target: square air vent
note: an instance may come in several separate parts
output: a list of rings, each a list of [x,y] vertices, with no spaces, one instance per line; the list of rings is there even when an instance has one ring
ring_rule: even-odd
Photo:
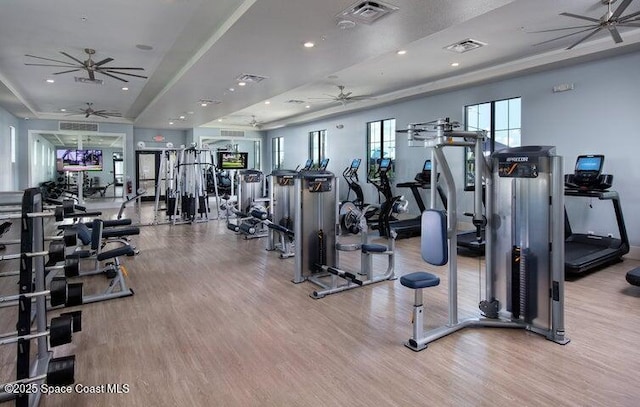
[[[488,44],[472,39],[466,39],[459,42],[450,45],[444,48],[445,49],[457,53],[462,53],[479,48]]]
[[[360,1],[355,3],[340,13],[336,17],[339,19],[347,19],[352,20],[366,24],[370,24],[384,16],[399,9],[398,7],[378,1]]]
[[[98,123],[76,122],[67,122],[59,121],[59,130],[85,131],[88,132],[98,132]]]
[[[268,77],[264,76],[242,73],[236,79],[237,82],[254,83],[258,83],[265,79],[268,79]]]
[[[245,137],[245,135],[244,131],[228,130],[222,129],[221,132],[221,137],[228,138],[241,138]]]

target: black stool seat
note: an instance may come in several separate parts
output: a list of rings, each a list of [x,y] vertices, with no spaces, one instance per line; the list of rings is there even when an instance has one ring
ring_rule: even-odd
[[[626,280],[631,284],[636,286],[640,286],[640,267],[629,271],[626,275]]]
[[[426,272],[414,272],[401,277],[400,281],[402,285],[412,289],[420,289],[429,287],[433,287],[439,285],[440,281],[439,277],[433,274]]]
[[[386,245],[378,244],[362,244],[361,247],[362,252],[366,253],[368,252],[377,253],[381,253],[385,252],[389,249]]]

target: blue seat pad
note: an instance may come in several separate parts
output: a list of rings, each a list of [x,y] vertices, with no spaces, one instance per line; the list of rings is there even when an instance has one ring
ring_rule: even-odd
[[[426,272],[414,272],[401,277],[400,281],[403,286],[414,289],[418,289],[437,286],[440,282],[440,278],[433,274]]]

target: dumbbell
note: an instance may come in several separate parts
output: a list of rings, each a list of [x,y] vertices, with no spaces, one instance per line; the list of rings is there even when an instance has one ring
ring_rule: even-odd
[[[71,343],[72,339],[72,333],[81,331],[81,311],[77,311],[72,313],[64,313],[57,317],[51,318],[49,330],[44,332],[37,332],[26,335],[7,337],[9,338],[0,339],[0,345],[5,345],[14,343],[23,340],[30,340],[45,336],[49,336],[49,341],[50,347],[56,347],[65,344]]]
[[[73,246],[77,245],[77,234],[74,230],[70,229],[65,229],[63,235],[49,236],[45,236],[44,239],[46,241],[63,241],[66,246]],[[21,244],[21,239],[14,239],[12,240],[4,240],[0,242],[0,244],[9,245],[14,245]]]
[[[49,271],[64,270],[65,277],[77,277],[79,274],[79,258],[65,258],[64,265],[50,266],[45,267],[45,271]],[[14,271],[0,272],[0,277],[16,276],[20,274],[20,271]]]
[[[32,252],[28,252],[19,254],[12,254],[0,256],[0,261],[7,260],[20,259],[23,255],[27,257],[49,256],[49,263],[56,263],[61,262],[65,260],[65,252],[66,246],[64,241],[51,241],[49,245],[49,251]]]
[[[11,389],[11,386],[30,383],[45,380],[48,385],[53,386],[64,386],[73,384],[75,381],[74,375],[75,369],[75,355],[65,356],[66,357],[52,358],[47,367],[47,373],[42,375],[32,377],[0,385],[0,389]]]
[[[63,304],[68,307],[82,304],[83,291],[82,287],[82,283],[67,283],[66,278],[62,277],[54,277],[50,284],[50,290],[46,290],[37,292],[30,292],[16,295],[6,296],[0,296],[0,303],[18,300],[22,298],[33,298],[39,296],[43,296],[50,295],[50,301],[52,308]]]

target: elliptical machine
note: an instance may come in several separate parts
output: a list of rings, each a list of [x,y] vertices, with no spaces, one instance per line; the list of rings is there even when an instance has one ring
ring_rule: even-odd
[[[342,175],[346,182],[349,188],[345,202],[352,202],[359,209],[363,209],[364,205],[364,196],[362,188],[359,183],[358,173],[357,173],[361,163],[361,158],[355,158],[351,163],[350,167],[348,167],[343,171]],[[355,199],[351,201],[349,200],[352,190],[355,195]]]
[[[375,230],[377,229],[382,237],[391,237],[391,232],[392,222],[397,220],[394,215],[407,212],[408,202],[403,196],[394,196],[391,190],[391,186],[388,176],[388,172],[391,167],[391,158],[382,158],[372,179],[368,177],[368,181],[373,184],[380,194],[384,195],[385,201],[380,205],[379,215],[377,219],[377,224],[372,225],[371,229]]]

